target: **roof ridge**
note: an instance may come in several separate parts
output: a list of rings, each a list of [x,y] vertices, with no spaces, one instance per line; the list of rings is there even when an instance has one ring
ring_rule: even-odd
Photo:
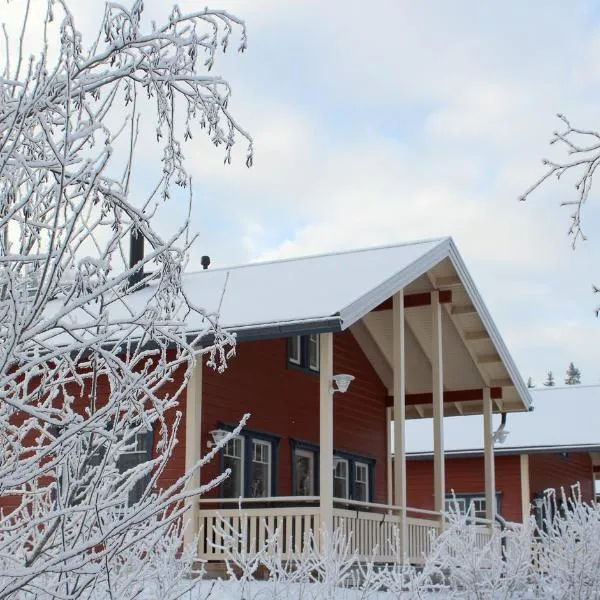
[[[443,236],[434,238],[424,239],[413,241],[375,246],[333,251],[329,252],[277,259],[251,262],[240,264],[209,269],[196,270],[185,273],[185,276],[200,274],[208,272],[225,271],[249,267],[291,262],[309,259],[314,259],[345,254],[354,254],[364,252],[411,246],[435,242],[441,242],[452,238],[450,236]]]

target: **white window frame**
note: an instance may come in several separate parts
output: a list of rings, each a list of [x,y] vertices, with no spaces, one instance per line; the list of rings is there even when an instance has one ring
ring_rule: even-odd
[[[223,448],[223,458],[232,458],[240,460],[240,494],[234,497],[243,497],[245,489],[245,440],[243,436],[233,436],[229,441]],[[240,445],[240,456],[233,455],[227,453],[228,444],[235,441],[233,440],[239,441]]]
[[[310,489],[310,493],[306,496],[311,496],[315,495],[315,452],[310,450],[301,449],[297,448],[294,452],[294,461],[296,461],[296,457],[304,457],[309,459]],[[301,495],[297,493],[298,491],[298,474],[296,469],[296,480],[295,484],[294,495]]]
[[[307,356],[308,368],[314,371],[319,371],[320,365],[320,338],[319,334],[309,334],[306,341],[307,345]],[[310,348],[313,342],[316,348],[316,361],[314,364],[310,362]]]
[[[367,463],[359,461],[354,461],[354,484],[356,488],[357,481],[360,485],[364,485],[365,491],[365,502],[370,502],[369,477],[369,466]],[[364,480],[359,480],[358,473],[360,470],[364,470]]]
[[[252,446],[252,456],[251,465],[259,464],[268,466],[267,467],[266,471],[267,475],[266,495],[258,497],[271,497],[272,493],[272,464],[273,446],[271,442],[256,438],[251,437],[250,439]],[[267,449],[267,462],[259,461],[254,460],[256,456],[255,452],[256,446],[260,446]]]
[[[302,362],[302,351],[301,336],[297,335],[291,337],[288,342],[289,345],[288,350],[288,361],[293,364],[300,366]],[[290,347],[295,350],[294,354],[298,357],[297,358],[293,356],[289,349]]]
[[[335,496],[335,498],[349,499],[349,462],[346,458],[335,457],[335,465],[333,473],[334,483],[336,479],[345,481],[345,496]],[[345,477],[339,477],[337,473],[338,473],[338,468],[341,464],[345,464]]]

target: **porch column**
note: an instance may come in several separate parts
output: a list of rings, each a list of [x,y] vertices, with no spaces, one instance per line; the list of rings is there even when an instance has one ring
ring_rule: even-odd
[[[400,521],[400,551],[402,560],[405,561],[408,548],[407,525],[406,519],[407,515],[406,506],[407,502],[406,481],[405,421],[405,337],[404,300],[403,289],[393,295],[393,386],[394,420],[394,489],[395,505],[400,507],[399,513]]]
[[[529,455],[523,453],[520,457],[520,470],[521,492],[522,522],[526,523],[529,518],[531,510],[530,499],[530,488],[529,465]]]
[[[186,396],[185,427],[185,470],[190,471],[201,457],[202,450],[201,445],[202,405],[202,371],[204,359],[201,355],[193,368],[192,373],[187,385]],[[187,508],[184,533],[184,542],[186,546],[192,543],[199,530],[199,497],[194,497],[186,500]],[[200,487],[200,473],[198,468],[187,483],[188,490]]]
[[[493,521],[496,513],[495,476],[493,437],[492,411],[493,403],[492,405],[491,391],[489,387],[485,387],[483,391],[483,413],[484,435],[484,460],[485,482],[486,519]]]
[[[433,413],[434,445],[434,510],[441,513],[445,507],[445,473],[444,450],[443,419],[443,366],[442,343],[442,315],[438,289],[431,292],[432,318],[432,379]]]
[[[333,395],[331,390],[333,371],[333,333],[321,333],[320,338],[320,452],[319,456],[320,476],[320,519],[322,531],[331,536],[333,530]]]
[[[394,501],[393,496],[394,492],[393,483],[394,479],[393,474],[392,447],[391,443],[392,429],[391,427],[393,411],[393,407],[386,407],[386,460],[387,500],[387,504],[391,506]]]

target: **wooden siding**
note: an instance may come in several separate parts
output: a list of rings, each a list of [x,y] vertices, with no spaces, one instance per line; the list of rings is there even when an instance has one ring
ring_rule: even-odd
[[[529,455],[530,489],[532,497],[550,487],[557,489],[564,487],[566,492],[570,492],[571,486],[578,482],[581,484],[582,500],[588,502],[594,500],[594,487],[592,462],[589,453],[579,452],[571,452],[563,454],[533,454]]]
[[[280,436],[278,460],[277,495],[292,495],[292,461],[290,439],[319,444],[319,375],[290,367],[287,362],[287,339],[281,339],[240,343],[236,354],[225,373],[218,375],[205,367],[203,378],[202,448],[205,453],[210,430],[216,428],[219,421],[234,423],[247,411],[252,415],[247,425],[249,429]],[[386,401],[387,391],[350,332],[334,333],[334,373],[349,373],[356,377],[346,394],[334,394],[334,449],[375,459],[374,502],[386,502]],[[170,467],[171,473],[182,472],[185,454],[182,442],[186,437],[183,425],[178,436],[180,442]],[[216,460],[202,472],[203,484],[218,473],[220,461]]]
[[[501,514],[506,520],[522,522],[520,474],[520,461],[519,456],[495,456],[496,491],[501,493]],[[445,481],[446,493],[467,494],[476,494],[484,496],[485,485],[484,474],[484,462],[483,457],[445,458]],[[407,465],[407,482],[408,490],[407,504],[411,507],[433,510],[434,504],[433,477],[433,460],[408,460]]]

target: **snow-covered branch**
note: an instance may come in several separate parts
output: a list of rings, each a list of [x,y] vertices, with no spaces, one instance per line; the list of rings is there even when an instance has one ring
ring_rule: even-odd
[[[176,410],[196,361],[203,361],[222,372],[235,349],[235,338],[218,327],[218,317],[194,305],[182,290],[182,278],[194,238],[186,219],[168,239],[159,234],[154,224],[157,208],[173,196],[173,187],[191,188],[182,150],[195,127],[202,128],[230,163],[232,147],[239,139],[246,147],[247,165],[252,164],[252,140],[228,110],[231,89],[225,80],[209,74],[219,50],[225,51],[235,35],[242,51],[246,46],[245,24],[228,12],[205,10],[183,15],[176,6],[162,26],[143,27],[143,2],[136,0],[130,8],[108,2],[97,35],[87,50],[67,0],[47,0],[41,13],[27,2],[24,23],[16,39],[6,38],[6,60],[0,80],[0,598],[130,598],[156,552],[173,557],[181,550],[181,519],[187,498],[208,488],[188,490],[189,473],[165,487],[160,479],[176,444],[180,415]],[[140,128],[150,126],[156,131],[163,166],[147,198],[131,197],[131,182]],[[40,53],[28,60],[23,55],[24,41],[32,21],[39,16],[44,21]],[[146,254],[134,265],[127,258],[132,235],[144,238]],[[193,313],[201,326],[190,332],[186,324]]]

